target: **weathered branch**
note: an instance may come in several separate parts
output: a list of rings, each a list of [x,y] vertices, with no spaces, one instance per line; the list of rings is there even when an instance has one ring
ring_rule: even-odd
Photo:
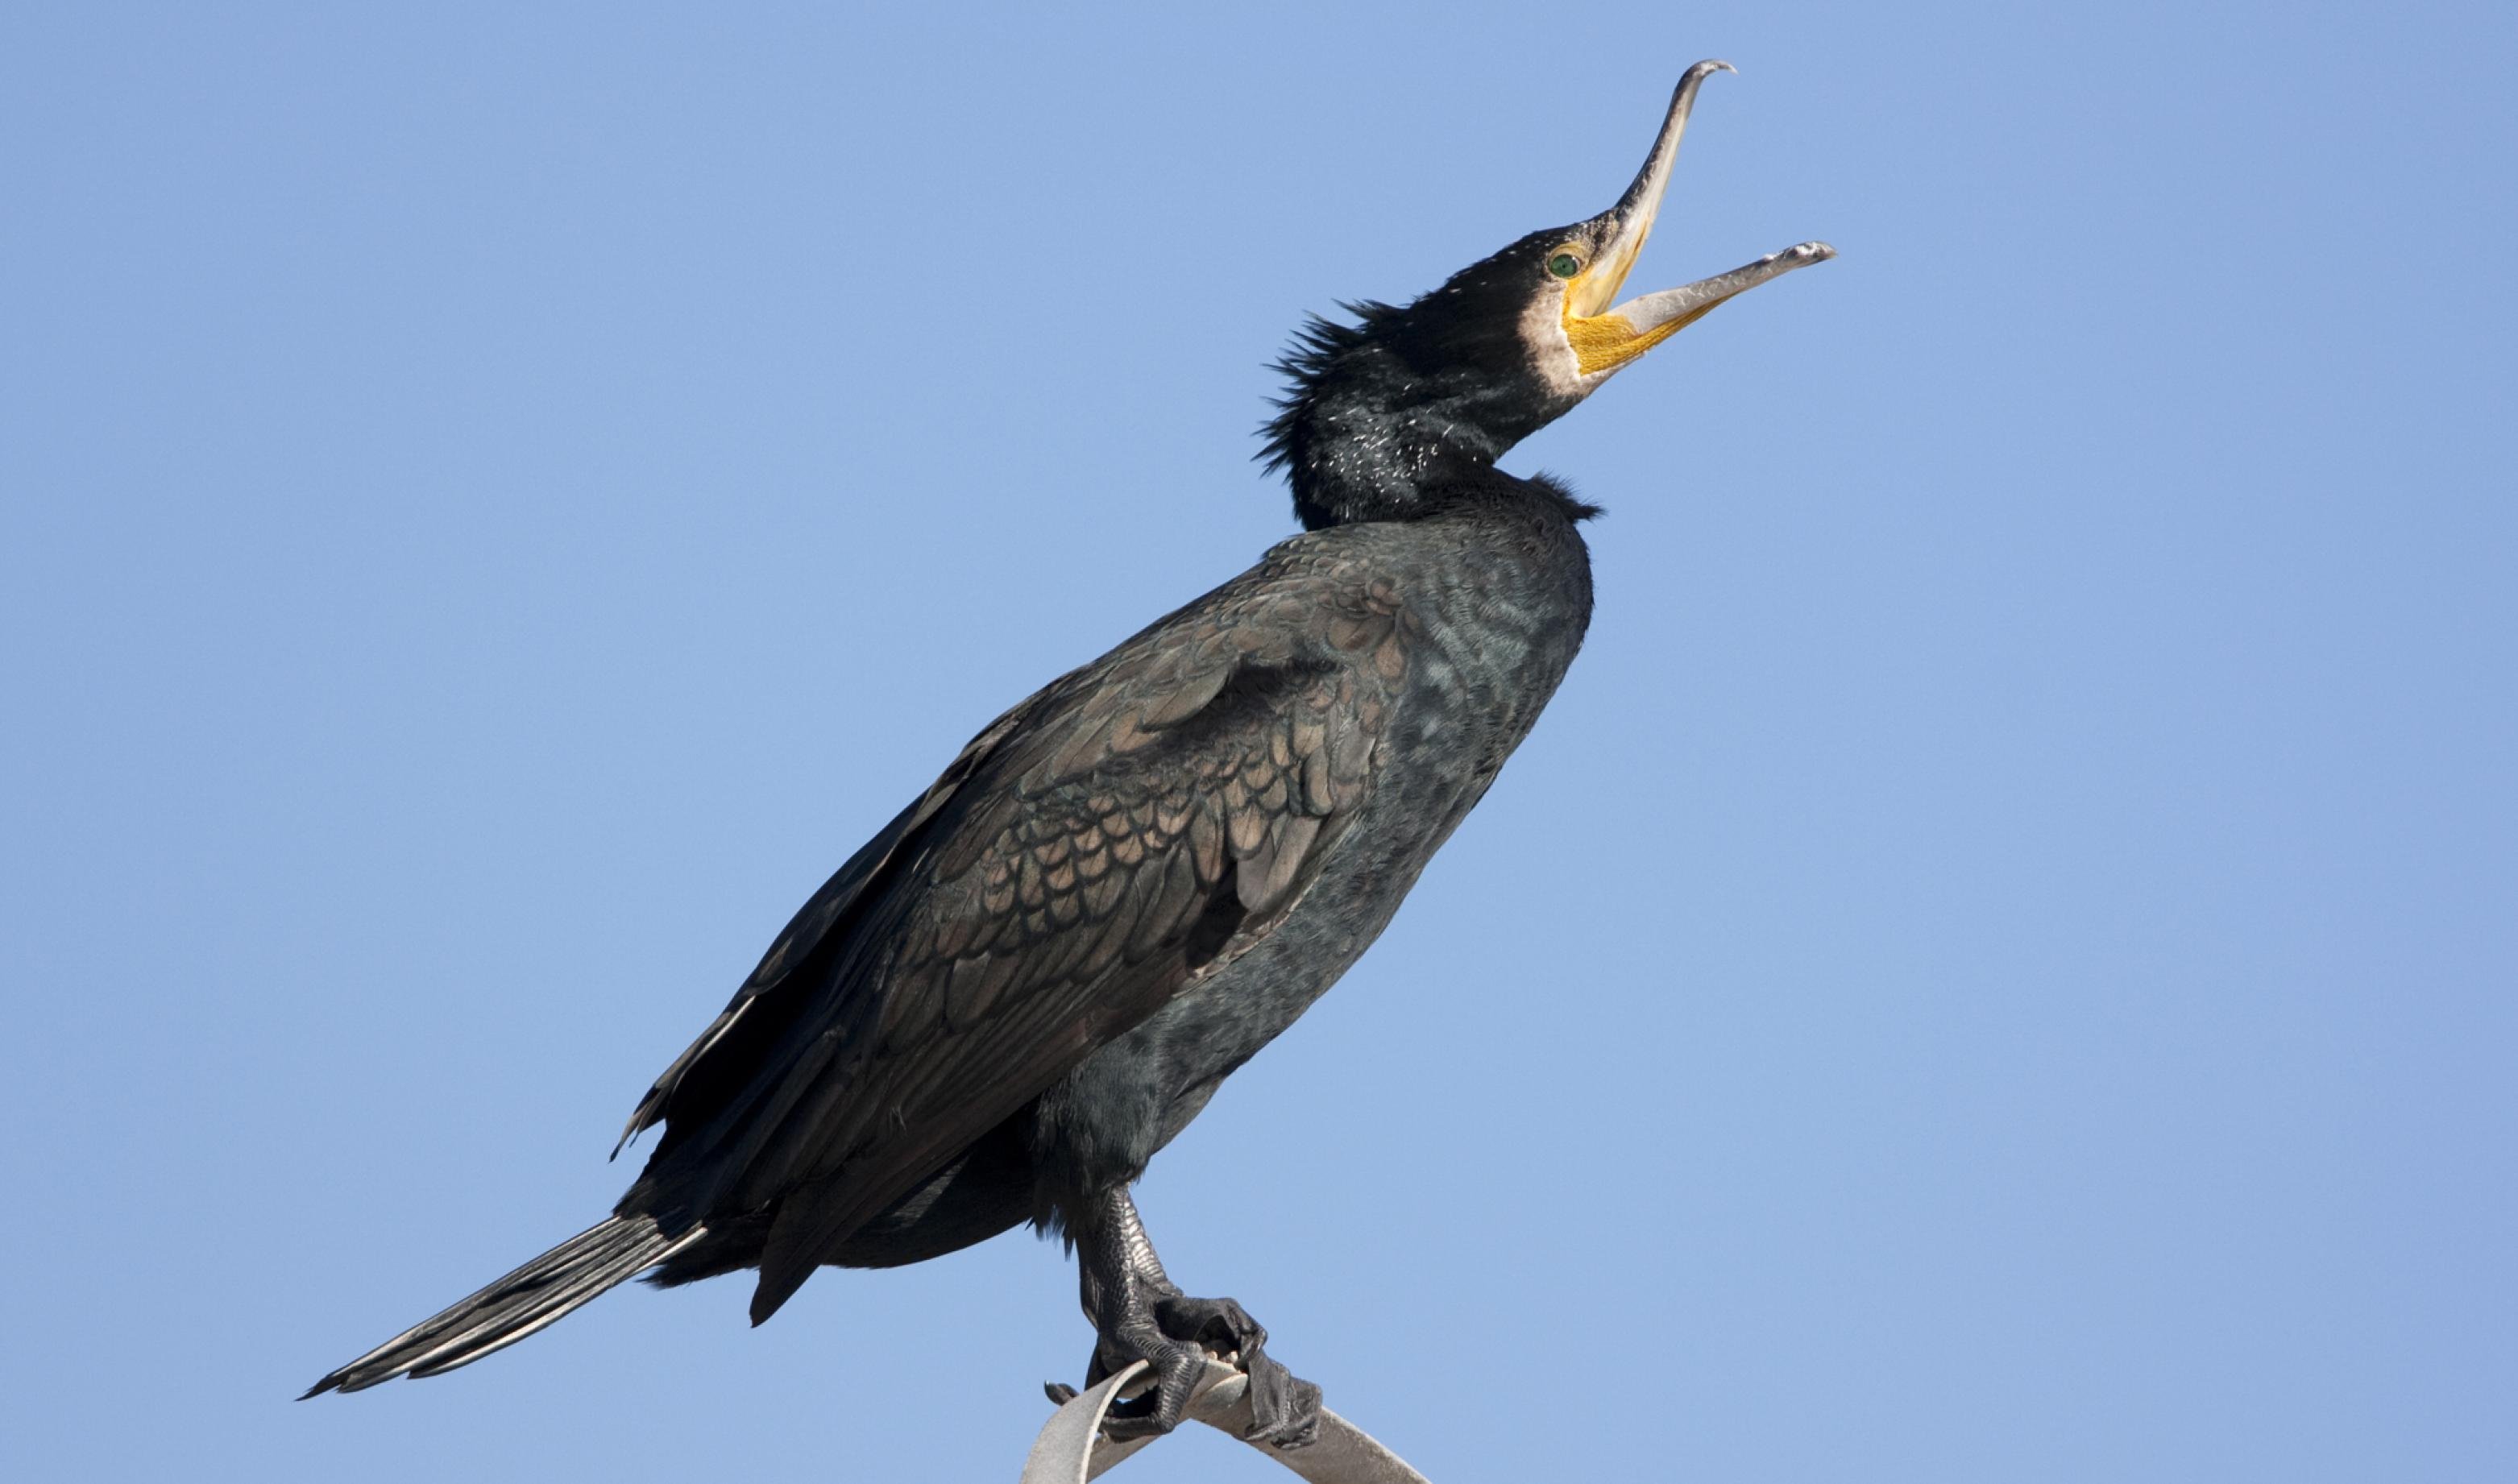
[[[1245,1442],[1311,1484],[1429,1484],[1422,1476],[1378,1442],[1332,1412],[1323,1409],[1317,1441],[1300,1449],[1281,1450],[1246,1436],[1251,1420],[1245,1375],[1231,1366],[1211,1358],[1188,1404],[1187,1417]],[[1101,1421],[1118,1395],[1147,1369],[1141,1361],[1061,1406],[1035,1439],[1020,1484],[1086,1484],[1156,1440],[1150,1437],[1117,1444],[1100,1436]]]

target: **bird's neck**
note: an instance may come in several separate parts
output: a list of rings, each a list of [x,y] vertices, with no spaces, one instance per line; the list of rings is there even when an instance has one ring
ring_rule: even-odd
[[[1393,409],[1359,400],[1326,403],[1313,408],[1288,443],[1287,473],[1298,517],[1309,530],[1357,521],[1407,519],[1424,513],[1436,490],[1455,486],[1487,472],[1505,449],[1476,424],[1454,421],[1428,408]]]
[[[1481,482],[1502,455],[1579,400],[1530,375],[1496,370],[1510,358],[1490,346],[1473,355],[1450,345],[1409,345],[1388,306],[1362,305],[1363,325],[1342,327],[1315,320],[1281,365],[1290,381],[1278,415],[1267,424],[1264,460],[1286,471],[1299,518],[1311,529],[1357,521],[1407,519],[1423,514],[1442,490]]]

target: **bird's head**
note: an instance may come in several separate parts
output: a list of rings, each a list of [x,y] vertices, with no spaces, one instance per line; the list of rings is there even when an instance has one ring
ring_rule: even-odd
[[[1265,434],[1264,460],[1288,472],[1298,513],[1308,527],[1408,514],[1448,466],[1490,465],[1512,446],[1567,411],[1647,351],[1747,288],[1835,254],[1825,242],[1804,242],[1714,278],[1618,302],[1617,297],[1654,226],[1698,89],[1724,62],[1702,62],[1683,74],[1644,165],[1613,207],[1585,221],[1526,236],[1404,307],[1369,302],[1348,305],[1356,324],[1312,320],[1281,366],[1291,383]]]

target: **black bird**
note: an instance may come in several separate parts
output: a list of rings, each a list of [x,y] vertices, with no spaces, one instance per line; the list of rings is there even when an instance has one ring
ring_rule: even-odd
[[[757,1266],[752,1320],[764,1321],[820,1266],[886,1267],[946,1254],[1026,1222],[1064,1234],[1078,1253],[1083,1307],[1097,1332],[1091,1377],[1150,1361],[1157,1390],[1109,1425],[1119,1436],[1170,1429],[1210,1348],[1250,1373],[1256,1435],[1289,1447],[1312,1435],[1320,1394],[1264,1353],[1265,1333],[1234,1300],[1189,1298],[1163,1272],[1128,1189],[1235,1070],[1293,1021],[1360,956],[1537,720],[1578,651],[1593,603],[1582,520],[1597,512],[1550,479],[1504,474],[1496,459],[1650,348],[1737,293],[1834,253],[1810,241],[1697,284],[1611,304],[1653,225],[1698,87],[1721,62],[1685,72],[1642,171],[1608,212],[1523,238],[1407,306],[1352,305],[1353,325],[1314,321],[1281,365],[1290,379],[1262,457],[1286,472],[1305,535],[1001,716],[802,908],[726,1008],[637,1103],[623,1140],[661,1122],[666,1132],[611,1217],[320,1380],[307,1395],[447,1372],[522,1338],[644,1269],[668,1286]]]

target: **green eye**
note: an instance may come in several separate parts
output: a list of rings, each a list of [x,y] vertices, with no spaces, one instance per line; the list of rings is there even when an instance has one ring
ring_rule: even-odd
[[[1570,252],[1559,252],[1549,258],[1546,267],[1553,276],[1562,279],[1570,279],[1577,276],[1582,270],[1583,264],[1577,256]]]

